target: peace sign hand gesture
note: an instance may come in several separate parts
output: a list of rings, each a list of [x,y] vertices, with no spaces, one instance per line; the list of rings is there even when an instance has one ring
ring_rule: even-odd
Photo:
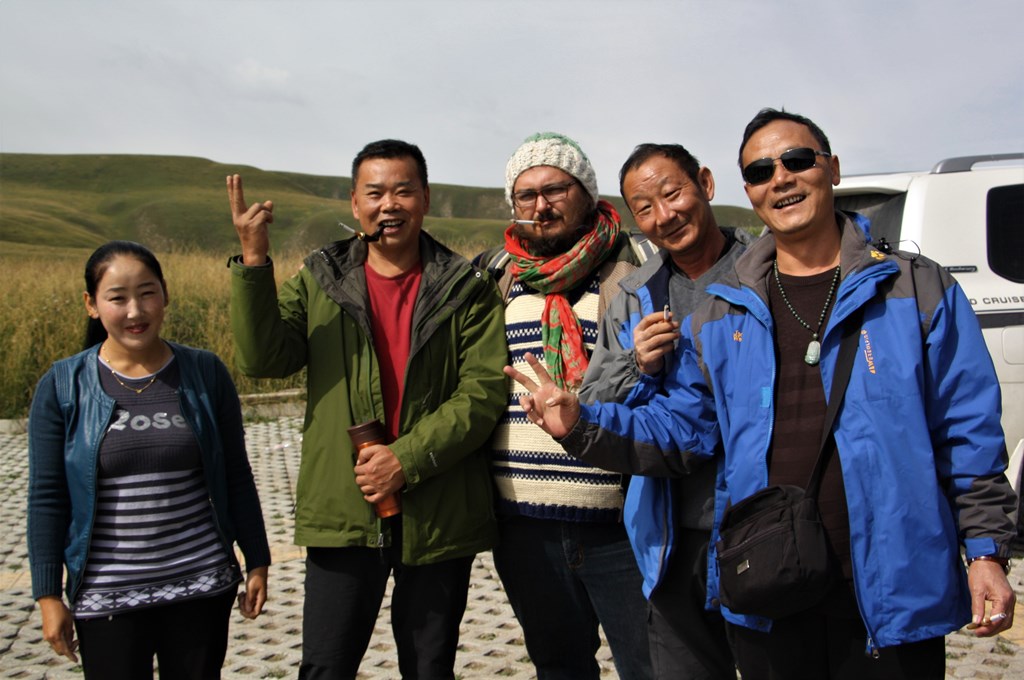
[[[242,180],[239,174],[227,176],[226,181],[233,222],[241,243],[242,251],[242,262],[247,266],[258,266],[266,263],[269,250],[269,237],[267,225],[273,221],[273,204],[270,200],[247,207],[243,195]]]
[[[528,419],[556,439],[564,438],[574,427],[580,416],[580,407],[577,395],[557,387],[545,368],[532,353],[526,353],[524,358],[536,374],[539,384],[532,381],[529,377],[510,366],[505,366],[503,372],[528,390],[531,394],[523,395],[518,399]]]

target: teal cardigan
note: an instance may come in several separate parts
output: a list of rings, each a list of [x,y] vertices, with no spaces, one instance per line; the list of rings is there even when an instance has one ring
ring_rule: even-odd
[[[63,567],[67,568],[66,594],[72,602],[81,583],[91,539],[96,501],[98,451],[115,407],[115,400],[102,390],[98,372],[98,345],[54,364],[38,383],[29,415],[28,548],[34,598],[59,594]],[[247,569],[270,565],[270,556],[258,494],[246,452],[239,399],[226,367],[213,353],[168,342],[179,365],[181,380],[179,391],[181,412],[190,426],[200,447],[205,479],[220,538],[234,561],[232,546],[236,541],[244,555]]]

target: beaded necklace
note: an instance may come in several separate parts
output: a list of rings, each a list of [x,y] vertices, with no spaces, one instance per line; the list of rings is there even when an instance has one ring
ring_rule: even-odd
[[[773,263],[773,273],[784,303],[799,323],[812,333],[812,338],[807,347],[804,359],[805,363],[812,366],[817,365],[820,360],[820,350],[819,333],[840,277],[840,265],[836,266],[834,275],[816,328],[814,329],[799,316],[787,297],[780,278],[777,259]]]

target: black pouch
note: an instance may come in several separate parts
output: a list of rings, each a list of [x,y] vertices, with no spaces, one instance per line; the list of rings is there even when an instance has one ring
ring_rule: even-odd
[[[818,509],[816,498],[807,496],[805,490],[797,486],[774,486],[763,489],[726,510],[719,528],[719,539],[716,545],[720,584],[720,598],[723,604],[735,613],[761,616],[773,619],[783,618],[807,609],[821,601],[831,587],[832,577],[830,550]]]
[[[844,323],[817,459],[806,490],[793,484],[766,487],[726,509],[719,527],[719,539],[716,544],[719,573],[719,594],[721,602],[733,612],[776,619],[796,614],[819,603],[830,589],[832,578],[831,551],[818,508],[817,497],[826,466],[834,448],[832,425],[845,394],[858,344],[863,311],[860,307]]]

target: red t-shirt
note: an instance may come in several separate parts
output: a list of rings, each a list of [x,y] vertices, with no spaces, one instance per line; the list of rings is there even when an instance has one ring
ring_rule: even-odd
[[[365,270],[371,312],[370,318],[374,344],[380,366],[380,378],[385,408],[385,427],[389,435],[389,442],[397,440],[399,427],[399,414],[404,388],[405,369],[409,358],[413,312],[422,276],[422,267],[418,264],[409,271],[394,277],[386,277],[376,273],[367,262]]]

